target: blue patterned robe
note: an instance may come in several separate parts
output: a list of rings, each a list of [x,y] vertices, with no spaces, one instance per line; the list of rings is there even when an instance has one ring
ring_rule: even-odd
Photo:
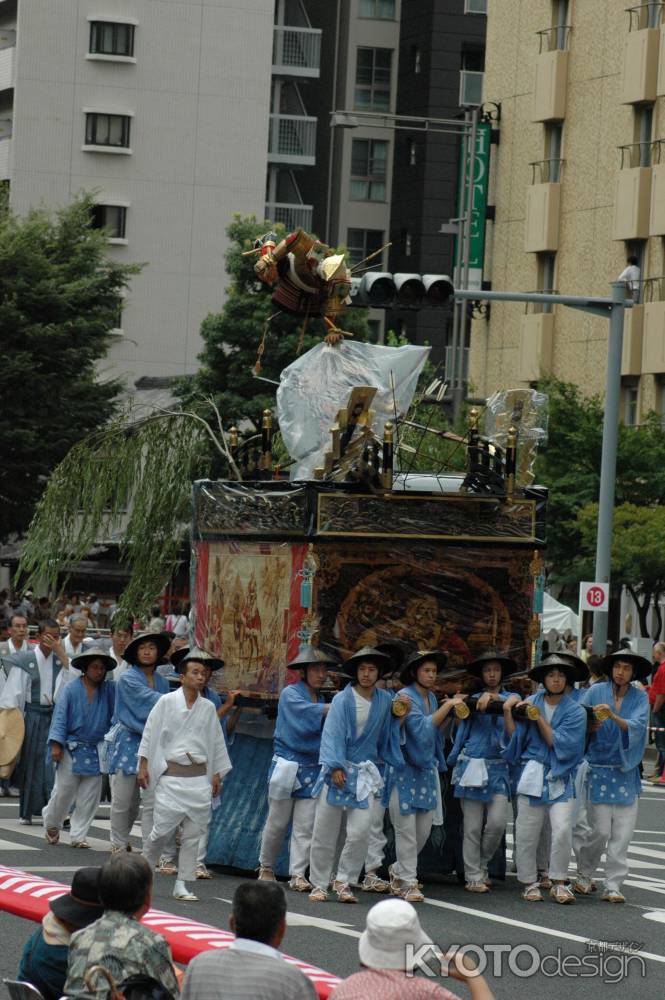
[[[114,723],[118,723],[119,730],[113,743],[109,759],[109,773],[121,772],[127,775],[137,773],[138,767],[137,753],[147,718],[151,710],[162,695],[169,692],[168,680],[157,673],[153,674],[155,688],[151,688],[143,671],[132,664],[116,684],[116,701]]]
[[[629,685],[618,714],[627,721],[629,729],[625,732],[611,719],[606,719],[590,737],[588,742],[587,757],[590,766],[587,778],[587,794],[591,802],[612,805],[631,805],[640,793],[641,785],[639,766],[645,750],[648,730],[649,708],[648,697],[643,690]],[[607,704],[614,708],[614,698],[613,683],[609,682],[596,682],[585,692],[584,705]]]
[[[490,715],[484,712],[474,712],[458,725],[452,752],[448,756],[448,764],[455,767],[452,780],[455,785],[455,798],[467,798],[488,802],[497,794],[511,798],[511,784],[509,767],[502,755],[507,745],[507,741],[503,716]],[[458,784],[464,773],[471,759],[482,759],[486,761],[488,783],[481,787],[463,787]],[[501,691],[498,696],[504,702],[509,694],[505,691]]]
[[[115,705],[115,685],[113,681],[105,680],[94,693],[93,699],[89,700],[84,680],[80,677],[66,685],[55,707],[47,740],[57,742],[68,749],[72,758],[72,769],[74,774],[87,776],[100,774],[99,757],[97,746],[103,739],[111,723]]]
[[[399,692],[411,698],[411,707],[402,727],[400,740],[404,763],[401,767],[388,769],[383,804],[388,805],[393,789],[398,788],[400,814],[408,815],[421,811],[435,811],[439,795],[439,773],[447,770],[442,733],[440,728],[432,724],[432,714],[438,707],[436,696],[430,691],[426,696],[427,702],[413,683]],[[424,711],[428,705],[429,711]]]

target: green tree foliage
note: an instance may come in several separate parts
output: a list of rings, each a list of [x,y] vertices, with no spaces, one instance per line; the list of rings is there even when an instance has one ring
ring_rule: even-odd
[[[255,239],[272,229],[281,240],[286,234],[284,226],[256,220],[254,216],[236,215],[226,230],[230,245],[226,253],[226,270],[230,279],[222,312],[208,315],[202,326],[203,349],[199,356],[200,370],[194,377],[181,383],[179,394],[187,405],[200,407],[201,398],[213,399],[227,428],[232,424],[241,425],[248,420],[256,432],[260,429],[262,412],[266,408],[274,408],[276,387],[255,377],[253,370],[266,327],[265,350],[261,359],[260,377],[277,382],[281,371],[296,359],[299,346],[304,352],[320,341],[327,332],[322,319],[309,318],[301,344],[303,318],[277,311],[271,302],[271,290],[256,278],[253,268],[258,256],[242,254],[252,249]],[[366,310],[348,309],[341,315],[340,326],[361,340],[369,339]]]
[[[548,558],[551,578],[566,588],[569,598],[575,595],[579,580],[593,578],[596,545],[597,501],[599,493],[604,407],[600,396],[584,397],[577,386],[548,378],[538,387],[548,393],[550,402],[549,442],[538,458],[537,481],[549,488],[548,519]],[[633,588],[641,604],[650,592],[647,604],[659,591],[655,585],[661,576],[665,579],[665,549],[655,548],[649,529],[658,523],[665,500],[665,440],[659,416],[650,412],[637,428],[620,424],[617,457],[614,536],[615,542],[616,573],[612,582]],[[654,571],[654,561],[662,563],[662,573]],[[628,532],[625,547],[622,535]]]
[[[641,636],[648,636],[648,616],[651,606],[655,611],[655,625],[653,639],[658,638],[662,629],[662,619],[658,599],[665,591],[665,507],[660,505],[641,506],[631,503],[624,503],[615,508],[613,523],[614,528],[611,569],[614,586],[625,585],[634,600],[638,610]],[[584,570],[584,558],[590,571],[593,565],[590,555],[595,551],[598,504],[589,504],[577,513],[577,523],[582,546],[580,564]]]
[[[119,386],[115,380],[96,381],[96,363],[105,355],[121,299],[121,292],[138,266],[118,264],[106,258],[107,240],[105,233],[90,227],[91,198],[83,196],[55,214],[39,209],[19,218],[5,210],[0,213],[0,335],[3,359],[0,368],[0,440],[3,460],[0,466],[0,540],[24,531],[52,469],[62,460],[74,443],[110,418]]]

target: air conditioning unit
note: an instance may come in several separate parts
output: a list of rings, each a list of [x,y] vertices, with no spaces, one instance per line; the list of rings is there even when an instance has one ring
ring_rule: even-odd
[[[478,14],[487,15],[487,0],[465,0],[464,5],[464,14]]]
[[[480,71],[460,70],[460,92],[459,103],[461,107],[476,107],[481,105],[483,101],[483,87],[484,73]]]

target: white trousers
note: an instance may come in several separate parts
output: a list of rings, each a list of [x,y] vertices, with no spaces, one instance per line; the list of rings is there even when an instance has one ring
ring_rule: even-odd
[[[153,826],[154,792],[151,787],[142,791],[137,784],[136,775],[126,775],[120,772],[111,775],[111,808],[110,812],[111,840],[112,845],[122,848],[126,848],[129,842],[130,833],[139,813],[139,805],[142,804],[141,824],[142,840],[144,845]]]
[[[260,853],[260,864],[274,869],[289,825],[292,822],[289,857],[289,870],[291,877],[304,876],[308,863],[317,804],[317,799],[292,797],[285,799],[269,798],[269,810],[262,834]]]
[[[143,853],[153,869],[161,856],[163,849],[169,838],[174,837],[176,829],[180,827],[181,837],[178,859],[178,880],[189,881],[195,879],[200,840],[207,837],[210,818],[210,784],[206,778],[172,779],[163,777],[158,780],[154,795],[154,811],[152,817],[152,828],[148,836],[143,839]],[[191,789],[188,798],[192,800],[196,799],[197,786],[200,785],[202,803],[207,804],[207,808],[192,810],[190,804],[183,802],[181,806],[176,806],[172,790],[180,780]],[[164,788],[168,789],[169,794],[163,795]]]
[[[400,815],[399,800],[399,791],[396,786],[392,791],[389,803],[389,813],[395,832],[395,839],[396,861],[392,869],[398,877],[408,885],[415,885],[417,881],[417,862],[419,853],[424,846],[430,834],[434,817],[434,810],[425,811],[421,810],[409,815]]]
[[[506,829],[509,809],[509,801],[506,795],[495,795],[489,802],[463,797],[459,799],[463,814],[463,853],[466,882],[481,882],[488,877],[488,864],[499,846]]]
[[[373,873],[382,866],[384,859],[384,855],[387,839],[384,830],[384,824],[385,808],[377,809],[373,810],[373,817],[371,822],[367,852],[364,865],[365,871]]]
[[[566,801],[543,805],[531,805],[528,796],[519,795],[516,825],[517,853],[517,879],[527,885],[537,882],[537,862],[538,844],[545,818],[549,816],[551,831],[551,845],[548,870],[551,879],[557,881],[566,880],[572,845],[572,818],[575,802],[573,797]]]
[[[167,837],[161,850],[160,859],[162,859],[175,862],[178,855],[178,847],[176,841],[176,830],[172,834]],[[204,864],[206,859],[209,833],[209,828],[200,837],[197,853],[197,864]]]
[[[572,849],[576,859],[578,870],[580,870],[580,861],[582,849],[587,840],[592,832],[588,819],[586,784],[586,780],[589,768],[588,762],[584,760],[578,767],[575,779],[575,792],[576,796],[573,817]]]
[[[71,816],[70,839],[74,844],[84,841],[94,818],[101,797],[102,779],[101,775],[84,776],[74,774],[71,754],[65,748],[62,759],[55,769],[55,783],[49,801],[42,811],[44,829],[61,829],[65,817],[69,814],[74,802],[75,808]]]
[[[369,808],[365,809],[332,805],[327,802],[327,789],[325,785],[318,798],[312,836],[310,858],[310,883],[326,892],[330,882],[335,856],[338,837],[343,818],[346,814],[346,838],[337,865],[337,879],[344,883],[357,883],[367,852],[371,825],[379,809],[383,814],[383,807],[379,799],[370,796]]]
[[[588,802],[587,809],[590,832],[581,848],[578,864],[578,868],[581,875],[591,878],[600,862],[602,853],[606,850],[605,875],[605,889],[618,891],[628,872],[627,852],[634,830],[637,818],[638,802],[637,797],[632,805],[613,805]]]

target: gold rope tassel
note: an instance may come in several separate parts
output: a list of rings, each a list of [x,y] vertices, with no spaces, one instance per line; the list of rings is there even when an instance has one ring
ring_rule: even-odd
[[[271,321],[279,315],[279,311],[272,314],[266,319],[261,340],[257,350],[257,355],[255,363],[252,368],[253,375],[257,375],[261,372],[262,368],[261,360],[264,355],[267,337],[269,332],[269,328]]]

